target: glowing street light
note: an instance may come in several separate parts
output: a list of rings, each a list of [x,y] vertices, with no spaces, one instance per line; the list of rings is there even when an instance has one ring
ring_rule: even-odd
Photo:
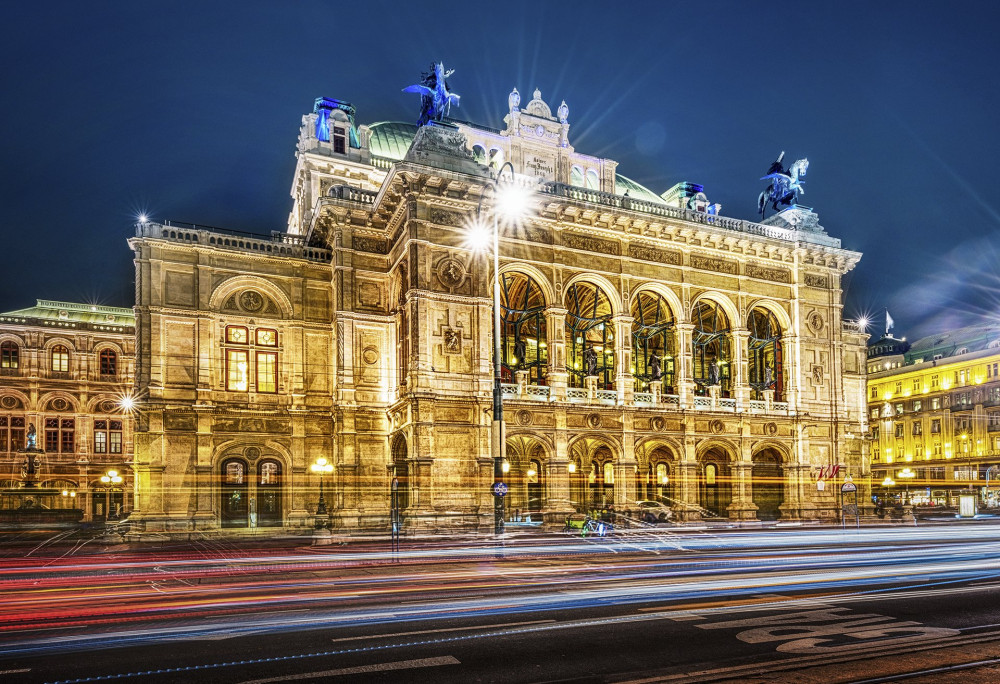
[[[105,492],[106,496],[105,517],[106,519],[110,517],[110,496],[112,488],[123,483],[123,478],[119,475],[118,470],[108,469],[105,474],[100,477],[100,482],[105,485]]]
[[[318,474],[320,482],[318,506],[316,512],[316,528],[320,529],[326,524],[322,518],[327,515],[327,509],[323,491],[323,476],[332,472],[334,468],[332,463],[329,463],[325,457],[320,457],[309,467],[313,472]]]
[[[493,355],[494,377],[491,446],[494,465],[494,533],[501,536],[504,532],[503,477],[509,466],[504,459],[502,390],[501,385],[501,325],[499,255],[499,214],[509,221],[515,220],[527,210],[528,194],[516,181],[514,166],[506,161],[500,168],[495,177],[485,188],[476,209],[476,219],[468,234],[468,245],[472,250],[485,251],[489,243],[489,232],[482,218],[482,208],[486,189],[492,189],[493,199],[492,215],[493,260],[494,264],[493,309]],[[511,181],[502,185],[498,182],[509,168]]]

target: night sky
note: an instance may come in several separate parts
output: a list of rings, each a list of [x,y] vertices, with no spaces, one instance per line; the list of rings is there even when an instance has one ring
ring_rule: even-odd
[[[1000,45],[996,4],[983,2],[780,3],[776,2],[581,2],[474,3],[452,2],[193,2],[7,3],[0,17],[1,102],[0,134],[0,312],[28,306],[38,298],[132,306],[132,256],[126,242],[137,214],[255,232],[284,230],[291,205],[289,193],[299,121],[319,95],[353,102],[360,123],[416,119],[419,98],[402,92],[435,59],[456,70],[448,83],[463,98],[456,117],[499,128],[512,86],[527,100],[536,86],[553,109],[564,99],[570,107],[570,142],[578,151],[619,160],[619,171],[659,193],[681,180],[700,183],[725,215],[754,220],[761,177],[778,153],[811,160],[802,203],[815,208],[826,231],[865,256],[845,281],[846,315],[872,314],[879,333],[888,306],[899,334],[912,338],[1000,311],[1000,184],[997,180]]]

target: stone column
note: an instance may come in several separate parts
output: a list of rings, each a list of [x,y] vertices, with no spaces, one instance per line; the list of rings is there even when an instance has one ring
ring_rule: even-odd
[[[735,520],[755,520],[757,507],[752,501],[750,493],[752,474],[752,462],[745,460],[740,460],[730,465],[732,476],[732,500],[727,509],[730,519]]]
[[[749,360],[749,331],[744,329],[733,330],[734,350],[734,356],[732,363],[731,381],[733,389],[732,395],[736,401],[737,411],[742,411],[748,404],[750,393],[748,368]]]
[[[568,378],[566,367],[565,320],[567,310],[563,308],[549,307],[545,310],[548,342],[548,381],[550,388],[550,401],[565,401]]]
[[[620,314],[612,317],[616,338],[615,342],[616,386],[618,393],[618,403],[632,404],[635,383],[631,369],[632,361],[631,333],[633,317]]]
[[[678,348],[675,368],[677,391],[681,408],[691,408],[693,404],[693,398],[695,390],[695,384],[693,378],[692,336],[694,325],[689,323],[681,323],[676,326],[677,330]]]
[[[661,394],[662,394],[662,380],[654,380],[649,383],[650,389],[651,394],[652,392],[653,398],[652,402],[655,406],[659,406]]]
[[[598,376],[586,376],[584,379],[587,392],[588,403],[592,403],[596,402],[596,397]]]
[[[526,391],[528,380],[529,372],[525,370],[520,370],[515,372],[515,375],[517,387],[517,396],[523,399],[526,395]]]

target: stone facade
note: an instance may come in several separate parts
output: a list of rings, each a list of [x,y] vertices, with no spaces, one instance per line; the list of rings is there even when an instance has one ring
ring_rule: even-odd
[[[35,424],[38,447],[44,449],[38,486],[66,492],[51,503],[57,507],[83,509],[83,520],[103,519],[110,508],[112,514],[132,509],[132,482],[130,467],[133,449],[131,416],[122,406],[123,399],[131,397],[134,381],[134,317],[131,309],[39,300],[34,307],[0,314],[0,464],[4,489],[19,487],[25,456],[17,451],[24,448],[28,427]],[[99,479],[110,470],[118,471],[124,482],[110,487]],[[0,496],[0,508],[18,507],[21,499]]]
[[[817,487],[816,478],[835,464],[857,476],[867,472],[865,401],[865,335],[842,321],[840,278],[861,258],[819,229],[800,231],[708,214],[675,190],[660,197],[617,173],[615,161],[579,154],[569,143],[568,108],[552,112],[538,92],[523,110],[513,98],[502,132],[459,123],[418,129],[400,123],[357,126],[351,106],[324,99],[301,123],[288,232],[259,239],[160,224],[140,224],[131,244],[137,255],[138,386],[144,402],[136,437],[137,519],[146,531],[241,529],[262,524],[265,498],[269,525],[289,527],[313,525],[320,481],[309,467],[321,456],[335,464],[324,485],[332,524],[343,530],[386,528],[391,478],[397,477],[406,527],[492,529],[493,462],[490,447],[493,335],[492,258],[469,249],[469,228],[478,216],[493,221],[499,187],[490,176],[510,161],[515,183],[531,196],[531,208],[519,222],[499,224],[505,426],[509,515],[558,521],[571,511],[610,505],[630,511],[640,499],[662,498],[684,519],[712,515],[740,520],[829,518],[838,515],[837,487]],[[257,329],[276,336],[273,346],[257,344]]]

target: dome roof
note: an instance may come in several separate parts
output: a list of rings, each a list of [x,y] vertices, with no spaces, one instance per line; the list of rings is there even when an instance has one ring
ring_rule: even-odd
[[[652,191],[638,183],[620,174],[616,174],[615,187],[615,194],[622,195],[627,191],[630,199],[634,199],[664,204],[663,199],[658,195]]]
[[[404,158],[418,130],[417,125],[401,122],[379,122],[369,126],[371,134],[370,143],[370,150],[373,155],[398,161]]]

